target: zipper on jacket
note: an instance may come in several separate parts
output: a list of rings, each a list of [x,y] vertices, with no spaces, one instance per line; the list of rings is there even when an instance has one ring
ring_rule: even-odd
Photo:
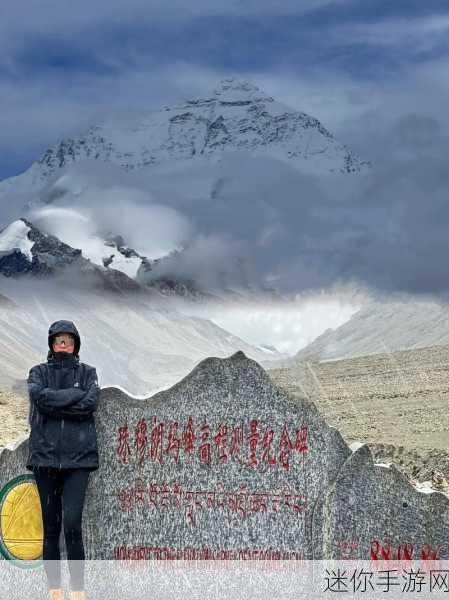
[[[59,466],[60,470],[62,468],[61,459],[61,454],[62,436],[62,431],[64,420],[65,419],[61,419],[60,433],[59,446]]]

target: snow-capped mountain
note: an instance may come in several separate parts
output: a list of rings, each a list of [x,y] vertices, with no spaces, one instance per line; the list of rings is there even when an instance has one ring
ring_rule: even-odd
[[[42,232],[27,220],[22,218],[13,222],[0,232],[0,274],[7,277],[13,277],[30,275],[39,277],[57,275],[68,269],[67,275],[72,277],[76,274],[94,279],[104,287],[108,287],[113,290],[118,288],[122,290],[136,290],[140,287],[135,281],[120,270],[109,268],[108,264],[100,265],[93,263],[83,256],[81,249],[73,248],[63,242],[56,237]],[[109,260],[109,264],[113,261],[113,255]]]
[[[213,162],[218,161],[224,152],[243,151],[256,156],[269,156],[283,161],[306,172],[318,173],[329,172],[357,172],[365,169],[369,163],[360,159],[341,143],[315,118],[278,102],[250,82],[231,78],[222,80],[209,98],[189,100],[180,105],[134,114],[125,118],[116,117],[92,126],[77,136],[62,139],[44,152],[43,156],[23,174],[0,182],[0,199],[11,191],[38,191],[60,169],[80,160],[92,159],[115,163],[127,171],[170,162],[205,158]]]

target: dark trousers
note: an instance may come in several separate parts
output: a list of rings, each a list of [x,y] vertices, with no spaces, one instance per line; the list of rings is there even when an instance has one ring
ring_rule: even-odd
[[[44,536],[43,551],[44,566],[50,589],[61,587],[60,553],[59,542],[62,521],[63,521],[71,588],[74,591],[84,590],[84,548],[82,536],[82,514],[86,490],[90,471],[86,469],[56,469],[42,467],[33,471],[38,489],[42,511]],[[64,515],[62,520],[62,510]]]

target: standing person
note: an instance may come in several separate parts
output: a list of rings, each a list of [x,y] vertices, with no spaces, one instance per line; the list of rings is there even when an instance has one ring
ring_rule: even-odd
[[[93,414],[97,407],[100,391],[95,367],[79,362],[80,336],[73,322],[59,319],[50,326],[48,334],[49,349],[46,362],[31,367],[27,381],[30,401],[29,422],[30,426],[29,453],[26,468],[34,472],[41,502],[44,534],[43,553],[44,565],[49,587],[49,600],[64,600],[61,579],[59,542],[62,520],[62,505],[64,509],[64,532],[70,576],[71,600],[84,600],[84,548],[82,536],[82,514],[89,473],[99,468],[96,428]]]

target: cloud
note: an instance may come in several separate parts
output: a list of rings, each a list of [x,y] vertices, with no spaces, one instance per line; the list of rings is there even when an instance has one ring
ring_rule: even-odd
[[[7,25],[12,29],[16,28],[23,32],[35,31],[40,33],[66,29],[73,30],[95,23],[113,23],[143,20],[149,22],[156,19],[178,20],[206,16],[240,15],[253,14],[303,14],[330,5],[344,4],[347,0],[305,0],[299,4],[293,0],[286,0],[281,4],[276,0],[248,0],[244,2],[234,0],[224,3],[214,0],[196,0],[186,3],[181,0],[174,0],[169,4],[161,0],[152,0],[151,4],[144,0],[111,0],[107,2],[100,0],[81,0],[75,4],[69,5],[68,1],[54,2],[54,0],[27,0],[27,19],[24,19],[23,6],[10,0],[4,0],[1,7],[0,16],[5,29]]]
[[[245,249],[240,242],[232,238],[231,234],[218,234],[214,233],[204,234],[200,233],[187,243],[181,254],[173,254],[162,261],[142,277],[141,282],[148,282],[163,277],[179,281],[191,281],[198,285],[205,290],[219,290],[237,285],[242,286],[246,284],[242,254],[245,254]]]
[[[115,56],[127,55],[129,49],[145,30],[147,42],[151,44],[153,34],[157,39],[161,30],[172,34],[171,43],[176,46],[177,37],[183,37],[183,31],[188,24],[208,19],[222,20],[257,19],[275,16],[302,15],[328,7],[344,5],[349,0],[305,0],[299,3],[294,0],[285,0],[281,3],[276,0],[230,0],[225,3],[215,0],[195,0],[191,2],[154,0],[150,4],[145,0],[94,0],[89,2],[82,0],[76,3],[51,0],[27,0],[26,8],[20,3],[4,0],[0,7],[0,73],[14,77],[18,75],[16,65],[33,59],[43,66],[46,60],[53,67],[76,67],[76,62],[81,61],[87,70],[89,64],[107,68],[109,62],[108,55],[114,55],[114,47],[119,50]],[[191,45],[201,42],[201,37],[207,37],[207,25],[198,39],[185,40]],[[163,60],[164,54],[162,50],[156,60]],[[170,43],[161,49],[169,52]]]
[[[107,256],[103,242],[106,237],[121,235],[126,246],[149,258],[156,258],[163,256],[185,244],[193,236],[193,227],[187,218],[175,209],[155,203],[151,196],[138,189],[118,185],[111,182],[103,181],[103,186],[89,185],[75,177],[61,176],[51,188],[53,192],[58,191],[59,196],[53,205],[32,210],[26,217],[36,226],[43,231],[56,236],[72,247],[85,250],[85,256]]]
[[[207,290],[241,286],[272,287],[289,294],[330,288],[347,282],[368,287],[375,293],[446,294],[449,289],[446,278],[447,234],[449,215],[446,199],[449,191],[449,178],[445,162],[449,146],[448,130],[435,118],[410,113],[391,121],[377,120],[376,134],[369,138],[371,152],[377,159],[372,171],[364,176],[307,175],[274,158],[252,157],[240,152],[226,154],[219,164],[182,163],[168,174],[164,168],[125,173],[118,167],[90,161],[72,166],[44,192],[43,199],[52,199],[54,206],[38,213],[48,227],[52,222],[53,232],[75,247],[87,246],[92,235],[103,235],[110,230],[123,236],[129,246],[150,257],[166,256],[147,276],[148,280],[161,277],[194,281]],[[88,228],[79,214],[87,214],[98,229]],[[67,206],[76,206],[77,219],[68,218]]]
[[[444,297],[448,294],[447,268],[449,216],[447,201],[449,190],[449,178],[446,161],[449,149],[449,129],[438,118],[412,112],[392,119],[377,115],[375,132],[369,137],[363,129],[357,132],[361,137],[359,147],[375,160],[374,169],[365,176],[305,176],[276,161],[246,158],[240,155],[230,156],[223,161],[220,173],[221,186],[218,195],[208,206],[198,205],[198,213],[189,213],[189,217],[197,224],[197,230],[231,236],[239,245],[239,250],[248,261],[247,272],[252,284],[272,287],[290,293],[327,288],[346,282],[370,287],[374,294],[390,294],[403,293]],[[192,254],[188,269],[191,274],[201,264],[200,252]],[[171,267],[183,270],[183,262],[174,258]],[[224,252],[223,269],[231,264]],[[235,271],[229,275],[230,281],[237,281]]]
[[[347,25],[340,25],[335,32],[335,39],[342,39],[345,35],[354,43],[369,44],[377,47],[381,46],[400,48],[406,48],[415,53],[422,52],[446,43],[449,29],[449,13],[424,15],[389,19],[383,19],[370,23],[355,23]]]

